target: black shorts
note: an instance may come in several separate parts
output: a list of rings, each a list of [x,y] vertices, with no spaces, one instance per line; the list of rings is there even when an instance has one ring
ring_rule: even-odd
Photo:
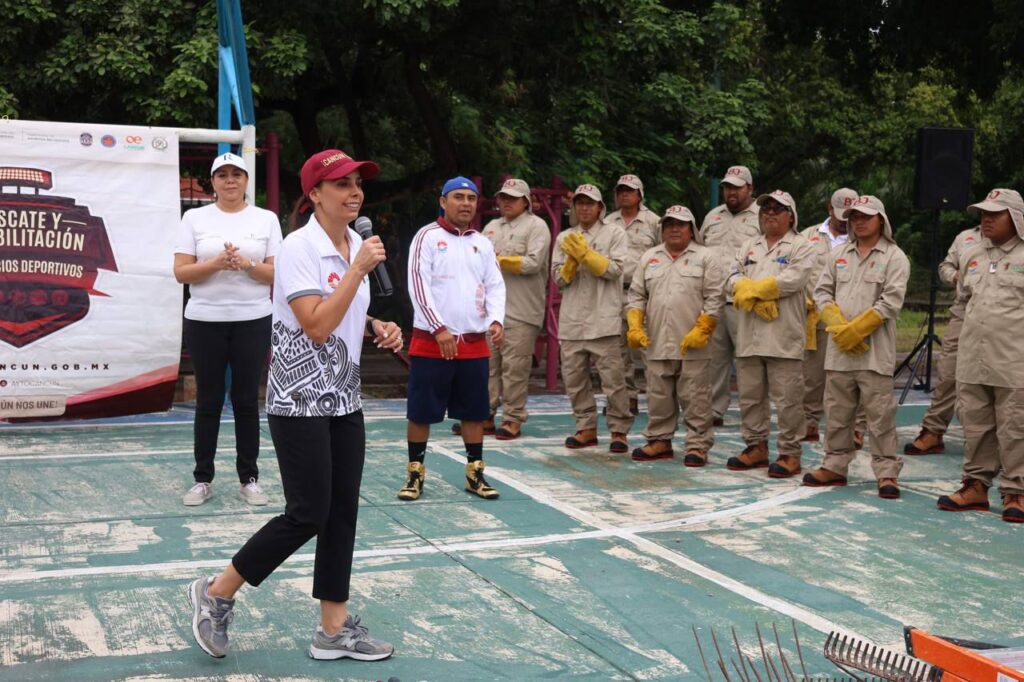
[[[424,424],[441,423],[447,410],[448,418],[471,421],[482,421],[490,418],[488,386],[489,370],[489,358],[459,359],[451,360],[414,356],[410,358],[411,364],[408,386],[407,407],[407,418],[412,422]]]

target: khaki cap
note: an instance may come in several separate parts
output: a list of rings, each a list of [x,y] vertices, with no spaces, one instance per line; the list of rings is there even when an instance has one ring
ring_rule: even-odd
[[[840,188],[831,195],[830,203],[833,209],[840,211],[851,206],[854,201],[856,201],[859,195],[855,190],[848,188]]]
[[[681,205],[674,205],[666,209],[665,215],[659,219],[660,228],[664,229],[667,220],[672,219],[682,222],[686,222],[690,223],[694,241],[698,244],[703,245],[703,238],[697,226],[695,218],[691,210],[685,206]]]
[[[1024,240],[1024,201],[1016,190],[998,188],[992,190],[986,197],[984,201],[969,206],[967,210],[973,213],[984,211],[994,212],[1009,211],[1019,237]]]
[[[889,241],[894,241],[892,226],[885,212],[885,207],[882,201],[876,197],[871,195],[861,195],[854,201],[852,205],[846,208],[841,211],[837,211],[837,216],[841,220],[849,220],[849,212],[854,211],[862,213],[869,216],[876,215],[881,215],[883,220],[883,234]]]
[[[798,223],[798,216],[796,203],[792,196],[787,192],[782,190],[776,190],[770,193],[758,196],[755,203],[759,207],[763,206],[768,200],[773,200],[789,208],[793,215],[793,223],[790,230],[797,231]]]
[[[732,166],[726,172],[719,184],[728,184],[739,187],[747,185],[753,185],[753,180],[751,172],[746,166]]]
[[[573,194],[573,200],[578,196],[585,196],[595,201],[604,204],[601,192],[596,186],[589,184],[582,184],[578,186]]]
[[[620,176],[615,185],[616,190],[620,186],[625,186],[639,191],[639,193],[642,200],[644,197],[644,187],[642,181],[638,176],[631,174],[627,174]]]
[[[504,195],[515,198],[524,198],[528,201],[526,211],[532,213],[531,191],[529,186],[524,180],[515,178],[509,178],[503,182],[503,184],[495,194],[495,196]]]

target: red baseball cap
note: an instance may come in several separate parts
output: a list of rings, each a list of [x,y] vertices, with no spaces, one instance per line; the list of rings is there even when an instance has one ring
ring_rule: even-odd
[[[353,160],[346,152],[336,149],[328,149],[313,155],[303,164],[300,175],[303,194],[308,196],[311,190],[323,180],[332,180],[346,176],[354,171],[359,169],[362,179],[371,179],[377,176],[380,171],[379,165],[373,161],[361,161]]]

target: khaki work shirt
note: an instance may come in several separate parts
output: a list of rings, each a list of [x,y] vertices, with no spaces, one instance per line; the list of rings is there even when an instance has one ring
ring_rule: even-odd
[[[841,352],[830,335],[826,352],[825,369],[837,371],[869,370],[890,377],[895,369],[896,321],[903,304],[910,272],[910,262],[898,246],[882,236],[865,258],[861,258],[855,241],[849,242],[832,251],[813,294],[819,310],[829,303],[836,303],[847,320],[851,320],[870,308],[874,308],[884,320],[884,324],[873,332],[866,340],[870,349],[860,356]]]
[[[759,209],[755,202],[746,208],[734,215],[729,210],[725,204],[712,209],[705,217],[700,229],[704,245],[712,250],[714,256],[722,271],[728,274],[742,246],[749,240],[761,235],[758,216]],[[726,286],[726,302],[732,302],[732,290]]]
[[[517,324],[526,324],[542,327],[544,321],[550,254],[551,235],[548,225],[540,218],[527,211],[510,222],[502,218],[494,219],[485,226],[482,233],[493,243],[497,256],[522,256],[521,270],[519,274],[502,271],[506,289],[505,327]]]
[[[558,338],[568,340],[588,340],[621,335],[623,301],[622,274],[623,266],[628,256],[627,236],[619,226],[599,220],[587,231],[577,226],[561,232],[558,236],[552,254],[552,276],[563,291],[559,314]],[[590,248],[609,259],[609,265],[602,277],[595,277],[584,265],[580,265],[571,283],[567,283],[561,279],[560,271],[567,257],[560,247],[566,235],[573,232],[583,234]]]
[[[623,282],[624,288],[628,289],[631,282],[635,268],[644,252],[662,242],[659,216],[641,204],[638,214],[630,224],[626,225],[620,211],[616,211],[610,214],[605,218],[605,222],[617,224],[628,235],[628,257],[623,269]]]
[[[628,294],[628,308],[635,308],[645,312],[645,326],[651,343],[646,351],[648,359],[661,360],[683,360],[678,344],[692,328],[701,312],[719,319],[724,301],[722,294],[726,276],[717,264],[709,249],[692,241],[677,257],[673,258],[664,243],[645,252],[641,258]],[[711,359],[710,344],[702,348],[688,349],[685,360]]]
[[[735,347],[736,357],[762,356],[795,359],[803,359],[806,342],[806,302],[808,282],[817,260],[816,246],[791,229],[770,247],[767,238],[763,234],[747,242],[742,248],[732,267],[726,289],[731,292],[737,280],[744,277],[754,280],[770,277],[775,277],[779,291],[778,307],[779,315],[776,320],[766,321],[752,311],[739,314]]]
[[[1002,246],[995,246],[987,239],[965,253],[961,261],[960,280],[968,298],[962,331],[960,336],[956,376],[958,382],[1018,389],[1024,388],[1024,364],[1021,360],[1021,341],[1024,336],[1024,243],[1016,234]]]
[[[823,234],[822,225],[815,225],[800,232],[815,247],[816,264],[808,281],[807,298],[813,299],[813,293],[827,260],[829,253],[834,249],[846,243],[845,239],[834,246],[830,235]],[[826,324],[822,321],[818,321],[818,329],[824,329]]]
[[[957,275],[959,271],[962,256],[982,243],[984,238],[981,234],[980,225],[960,232],[950,247],[945,258],[938,266],[938,276],[944,282],[954,285],[955,289],[954,301],[950,308],[951,316],[962,319],[964,315],[967,297],[961,285],[962,281]]]

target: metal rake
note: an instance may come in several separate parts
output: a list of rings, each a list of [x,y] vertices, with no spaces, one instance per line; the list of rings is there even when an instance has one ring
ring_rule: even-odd
[[[942,669],[915,658],[893,652],[850,635],[831,631],[824,644],[824,657],[844,670],[848,667],[868,673],[882,680],[893,682],[939,682],[944,674]]]

